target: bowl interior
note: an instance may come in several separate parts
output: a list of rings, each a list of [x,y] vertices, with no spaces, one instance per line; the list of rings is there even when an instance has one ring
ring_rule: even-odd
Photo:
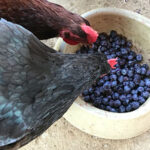
[[[134,47],[134,51],[135,51],[142,54],[144,58],[144,63],[150,64],[150,21],[146,18],[138,14],[124,10],[117,9],[102,9],[100,10],[96,10],[85,14],[82,16],[89,20],[90,23],[93,28],[100,33],[100,32],[104,32],[109,33],[111,29],[112,30],[116,30],[119,34],[126,36],[128,40],[132,40]],[[105,112],[107,111],[100,110],[86,103],[80,97],[74,102],[77,104],[88,111],[97,115],[100,114],[106,116],[106,114],[111,117],[116,118],[114,119],[120,118],[124,119],[128,118],[137,117],[137,115],[143,115],[147,112],[149,111],[150,101],[150,100],[148,100],[138,109],[132,112],[126,113],[120,113],[122,114],[117,113]],[[80,45],[74,46],[70,46],[66,44],[63,47],[63,52],[66,53],[74,53],[82,46]]]

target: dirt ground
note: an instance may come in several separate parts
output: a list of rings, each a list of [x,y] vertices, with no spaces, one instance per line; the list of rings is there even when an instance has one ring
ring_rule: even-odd
[[[43,134],[38,138],[22,148],[20,149],[23,150],[94,150],[146,150],[150,150],[150,131],[149,131],[142,135],[128,140],[107,140],[94,137],[80,131],[67,122],[64,118],[62,118],[54,124]],[[122,8],[134,11],[150,18],[150,0],[49,0],[52,2],[57,3],[62,5],[69,10],[76,13],[81,14],[92,9],[104,7],[115,7]],[[45,43],[52,47],[55,43],[56,39],[55,40],[51,40],[45,41]]]

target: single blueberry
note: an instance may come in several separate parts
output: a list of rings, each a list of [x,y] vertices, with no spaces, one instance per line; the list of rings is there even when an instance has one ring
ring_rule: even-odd
[[[99,97],[98,97],[94,100],[93,105],[97,107],[101,105],[102,101],[103,100]]]
[[[114,94],[113,92],[113,98],[114,100],[119,98],[119,93],[115,92]]]
[[[122,83],[124,79],[125,78],[121,75],[118,79],[119,82]]]
[[[88,95],[84,97],[84,101],[86,102],[90,102],[90,96]]]
[[[127,41],[126,45],[128,45],[126,46],[131,48],[132,46],[132,42],[131,41]]]
[[[127,96],[127,100],[128,98],[130,102],[132,99],[132,94],[127,94],[126,98]]]
[[[146,75],[147,70],[145,69],[147,68],[141,67],[141,73],[142,75]]]
[[[124,91],[125,93],[129,93],[131,90],[131,88],[127,85],[125,86],[124,87]]]
[[[108,42],[106,40],[102,40],[100,43],[101,46],[107,46]]]
[[[122,104],[119,108],[119,112],[121,113],[125,112],[125,108]]]
[[[126,69],[122,69],[121,71],[122,75],[126,75],[127,74],[127,70]]]
[[[129,55],[128,58],[128,60],[133,60],[134,56],[133,58],[133,55]]]
[[[117,79],[117,76],[114,74],[110,76],[111,81],[113,81]]]
[[[126,99],[126,95],[122,95],[121,94],[120,99],[122,102]]]
[[[129,77],[133,77],[134,73],[132,70],[128,70],[128,75]]]
[[[109,101],[109,106],[113,107],[114,105],[114,101],[112,100]]]
[[[116,108],[120,106],[121,104],[120,100],[115,100],[114,103],[114,107],[116,107]]]
[[[143,60],[143,56],[140,54],[139,53],[136,57],[136,59],[139,63],[140,62]]]
[[[133,99],[134,101],[138,101],[138,95],[137,94],[133,94]]]
[[[117,36],[117,32],[113,30],[111,30],[110,33],[110,37],[114,38],[115,37]]]
[[[101,95],[99,94],[101,94],[99,90],[95,90],[97,91],[94,91],[94,95],[97,97]]]
[[[116,112],[118,111],[114,108],[110,109],[111,112]]]
[[[92,94],[94,90],[92,87],[91,88],[90,87],[88,91],[90,95],[91,94]]]
[[[122,55],[120,51],[118,51],[117,53],[116,51],[116,56],[120,57]]]
[[[129,99],[126,99],[122,102],[124,106],[127,106],[129,103],[130,102]]]
[[[138,108],[139,108],[140,105],[139,102],[132,102],[131,105],[132,109],[134,109],[134,110]]]
[[[126,111],[129,112],[133,109],[132,108],[131,104],[130,104],[126,106]]]
[[[117,81],[112,81],[111,83],[111,87],[113,87],[117,86]]]
[[[148,98],[150,94],[148,91],[144,91],[142,94],[142,95],[144,98]]]
[[[146,78],[145,81],[146,86],[149,87],[150,87],[150,79]]]
[[[102,101],[103,104],[106,105],[107,105],[109,101],[108,102],[108,98],[103,98]]]
[[[90,94],[90,98],[92,102],[94,101],[96,97],[95,96],[93,93],[91,96]]]
[[[128,52],[126,48],[122,48],[120,49],[121,51],[122,56],[123,55],[127,55],[128,53]]]
[[[121,75],[121,71],[119,70],[117,70],[116,73],[117,76],[120,76]]]
[[[136,73],[141,74],[141,70],[142,71],[140,67],[137,67],[135,70]]]
[[[137,88],[138,92],[142,93],[144,90],[144,88],[143,87],[139,87]]]
[[[113,108],[110,106],[106,106],[106,110],[109,111]]]
[[[149,68],[148,64],[143,64],[142,67],[144,67],[147,71]]]
[[[139,99],[139,103],[142,104],[146,101],[145,100],[144,98],[140,96]]]
[[[146,76],[150,77],[150,71],[149,69],[146,73]]]
[[[141,86],[141,87],[145,86],[145,82],[142,80],[141,79],[139,86]]]
[[[87,96],[89,93],[89,91],[88,90],[84,90],[82,94],[83,96]]]
[[[105,105],[101,104],[99,107],[100,109],[105,110]]]

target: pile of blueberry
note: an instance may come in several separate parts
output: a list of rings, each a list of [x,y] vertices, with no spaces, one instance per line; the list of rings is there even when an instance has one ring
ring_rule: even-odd
[[[113,112],[120,112],[118,113],[128,112],[132,111],[140,107],[148,98],[150,94],[150,72],[149,67],[147,64],[143,64],[141,63],[143,59],[142,55],[141,54],[137,54],[132,50],[133,46],[132,47],[132,42],[127,40],[127,38],[117,33],[116,31],[112,30],[109,35],[105,33],[100,33],[98,38],[91,48],[89,47],[80,47],[82,48],[76,52],[79,53],[104,53],[107,57],[107,59],[116,58],[118,58],[118,62],[116,66],[115,65],[116,69],[112,69],[108,74],[100,78],[93,84],[91,88],[84,90],[82,94],[84,98],[84,101],[87,102],[91,103],[96,107],[105,110]]]

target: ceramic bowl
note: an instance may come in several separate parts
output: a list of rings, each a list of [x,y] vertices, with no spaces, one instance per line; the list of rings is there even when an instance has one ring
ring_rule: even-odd
[[[138,109],[132,112],[124,113],[114,113],[98,109],[90,104],[84,102],[80,96],[79,96],[64,116],[64,118],[70,122],[74,126],[82,131],[94,136],[107,139],[125,139],[134,137],[139,135],[147,131],[150,127],[150,98]],[[88,20],[93,28],[99,32],[105,32],[109,33],[111,30],[115,30],[119,33],[125,36],[132,41],[134,46],[138,49],[137,52],[142,53],[145,62],[149,64],[150,54],[150,20],[142,15],[129,11],[121,9],[113,8],[102,8],[90,11],[82,15],[84,17]],[[54,48],[65,53],[74,53],[82,45],[72,46],[68,45],[59,38]]]

